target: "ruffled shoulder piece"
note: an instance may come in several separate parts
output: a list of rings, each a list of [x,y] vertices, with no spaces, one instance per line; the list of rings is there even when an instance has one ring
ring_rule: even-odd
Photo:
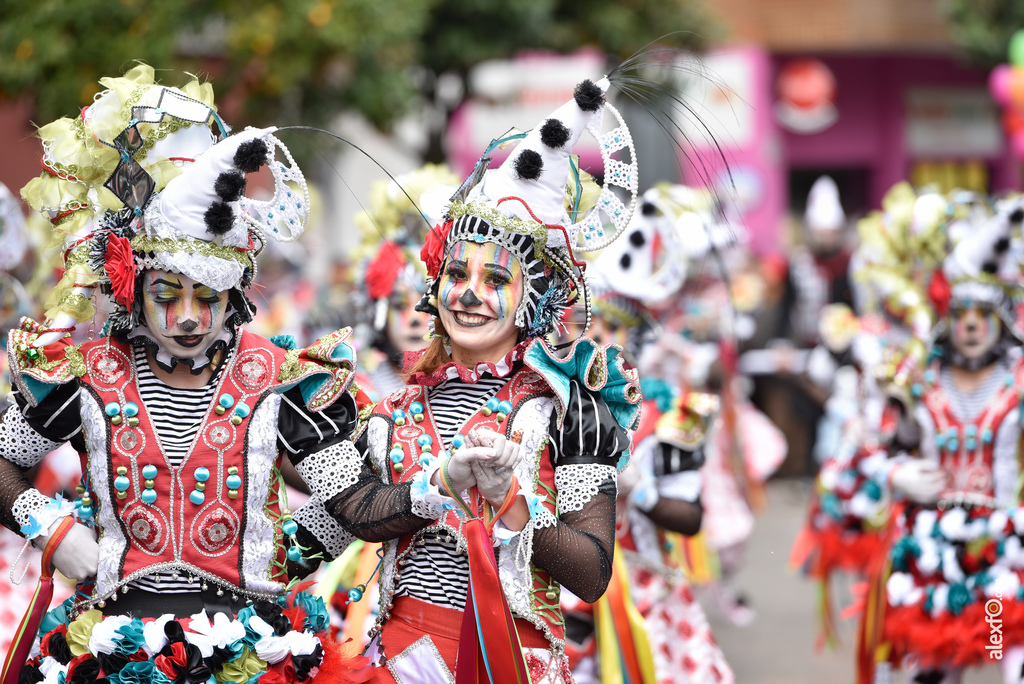
[[[474,384],[485,374],[495,378],[503,378],[509,376],[516,368],[518,363],[523,360],[526,350],[533,341],[529,340],[520,343],[514,347],[498,363],[481,362],[471,369],[454,361],[450,361],[431,373],[418,372],[409,376],[406,384],[432,387],[451,379],[458,378],[463,382]],[[415,352],[407,352],[404,359],[405,368],[409,368],[421,357],[425,350],[420,350]]]
[[[698,392],[689,392],[685,396],[674,401],[671,409],[660,418],[655,430],[655,435],[659,441],[668,443],[687,451],[693,451],[704,444],[713,421],[719,409],[719,399],[715,395]]]
[[[33,347],[39,336],[46,331],[42,324],[23,316],[18,328],[9,331],[8,352],[9,364],[14,383],[31,405],[35,406],[47,396],[55,386],[65,384],[86,374],[85,362],[78,345],[72,345],[68,337],[41,348]]]
[[[642,396],[637,370],[625,367],[621,346],[612,344],[602,347],[589,338],[583,337],[574,342],[565,356],[560,358],[540,339],[534,339],[527,347],[524,360],[525,365],[544,377],[555,394],[559,424],[561,425],[569,399],[570,381],[575,378],[589,390],[597,393],[603,398],[619,425],[625,430],[634,430],[640,423]]]
[[[319,411],[335,402],[351,385],[354,377],[356,362],[356,351],[347,341],[352,334],[352,329],[347,327],[324,336],[305,349],[292,348],[287,350],[272,390],[281,393],[286,392],[298,384],[307,408],[311,411]]]

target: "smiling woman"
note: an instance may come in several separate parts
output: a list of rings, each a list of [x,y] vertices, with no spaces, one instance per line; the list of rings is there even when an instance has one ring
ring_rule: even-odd
[[[440,301],[439,318],[451,341],[452,359],[469,368],[479,362],[497,363],[517,343],[521,332],[516,328],[514,315],[524,298],[523,269],[510,251],[497,244],[460,241],[453,248],[439,285]]]
[[[587,284],[571,252],[577,227],[565,208],[572,145],[604,106],[602,87],[587,80],[577,88],[577,95],[525,138],[501,168],[486,171],[486,159],[451,201],[444,221],[430,232],[421,255],[430,278],[418,309],[431,314],[433,339],[425,351],[406,355],[408,385],[381,401],[361,427],[354,446],[362,462],[345,463],[351,469],[362,468],[357,481],[347,487],[335,482],[314,491],[329,512],[358,538],[385,543],[381,568],[379,618],[371,634],[380,663],[373,681],[424,684],[449,681],[560,684],[573,681],[564,652],[564,624],[558,599],[560,585],[591,601],[601,596],[611,576],[614,540],[616,471],[629,445],[625,430],[638,421],[640,396],[636,374],[623,368],[618,347],[602,348],[583,337],[562,357],[545,341],[574,297],[587,303]],[[620,149],[629,134],[620,129],[602,138]]]

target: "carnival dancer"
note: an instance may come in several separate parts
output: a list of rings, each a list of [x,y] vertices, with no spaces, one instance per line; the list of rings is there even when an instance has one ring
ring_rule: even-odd
[[[936,345],[937,360],[915,378],[906,401],[905,423],[895,432],[894,445],[916,453],[917,458],[897,457],[888,469],[888,481],[903,504],[895,518],[894,539],[885,567],[881,567],[869,592],[861,643],[861,681],[865,681],[877,661],[876,676],[885,677],[891,666],[906,667],[913,682],[960,682],[964,668],[999,661],[1005,683],[1021,682],[1024,659],[1024,602],[1022,598],[1024,516],[1020,496],[1020,398],[1024,389],[1024,363],[1013,323],[1013,303],[1019,295],[1020,265],[1009,254],[1024,215],[1020,199],[997,203],[997,213],[983,221],[972,219],[970,229],[945,260],[938,278],[948,284],[943,295],[934,287],[939,322]]]
[[[212,87],[194,79],[180,89],[156,84],[152,68],[140,64],[123,77],[100,80],[105,90],[75,119],[62,119],[42,128],[44,174],[22,190],[29,204],[49,216],[65,247],[65,272],[44,325],[27,319],[10,333],[9,354],[17,401],[0,419],[0,523],[34,543],[63,575],[80,580],[76,595],[38,621],[44,604],[23,622],[22,642],[9,652],[5,674],[21,672],[21,681],[232,681],[242,684],[259,675],[282,681],[306,681],[320,673],[332,681],[355,681],[336,644],[327,636],[325,606],[293,585],[316,565],[314,555],[335,556],[350,537],[316,505],[290,512],[279,470],[284,453],[295,463],[334,458],[356,424],[357,403],[349,391],[354,360],[346,329],[324,337],[310,348],[287,350],[244,330],[256,309],[244,294],[256,275],[256,258],[269,239],[293,240],[301,234],[310,215],[305,180],[272,128],[229,135],[213,104]],[[84,474],[79,496],[74,502],[43,496],[21,474],[66,441],[80,453]],[[112,311],[102,337],[72,345],[66,335],[94,312],[89,298],[97,291],[111,298]],[[274,198],[262,203],[245,197],[246,175],[268,165],[274,180]],[[37,628],[42,636],[26,664]]]
[[[579,83],[573,98],[528,134],[511,134],[495,142],[449,205],[447,221],[430,232],[422,254],[431,280],[422,304],[432,314],[434,339],[410,367],[409,384],[376,406],[345,465],[345,479],[314,490],[352,533],[363,539],[385,542],[380,584],[381,608],[370,651],[379,664],[379,682],[489,681],[494,682],[570,682],[559,597],[560,584],[591,601],[601,596],[612,574],[616,470],[629,443],[623,428],[634,427],[639,415],[640,394],[635,372],[623,368],[618,347],[602,348],[582,337],[560,356],[543,340],[559,323],[571,297],[588,302],[587,284],[572,250],[600,248],[622,232],[633,208],[617,198],[613,188],[625,189],[635,199],[637,166],[628,130],[604,97],[609,81]],[[596,210],[578,217],[574,201],[566,210],[566,182],[579,172],[569,153],[587,127],[600,138],[606,175]],[[489,154],[500,142],[520,141],[501,167],[488,171]],[[601,117],[609,113],[616,118],[613,130],[601,133]],[[628,163],[611,157],[628,147]]]

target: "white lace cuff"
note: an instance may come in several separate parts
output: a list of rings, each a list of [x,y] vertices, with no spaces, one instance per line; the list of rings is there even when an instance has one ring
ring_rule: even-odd
[[[62,443],[52,441],[42,436],[31,427],[15,403],[0,416],[0,457],[4,458],[22,468],[29,468],[35,466],[49,453],[60,447]]]
[[[74,513],[75,509],[74,503],[61,499],[50,499],[34,489],[29,489],[20,495],[15,501],[12,511],[14,517],[20,526],[20,532],[23,537],[30,540],[44,534],[48,534],[50,526],[56,521]]]
[[[599,491],[599,487],[609,479],[614,483],[616,479],[616,467],[611,465],[591,463],[561,465],[555,469],[555,482],[558,500],[558,509],[561,513],[577,511],[583,509]]]
[[[431,483],[432,476],[440,469],[441,461],[438,457],[421,457],[420,463],[422,469],[411,478],[411,497],[412,511],[416,516],[430,520],[436,519],[442,516],[449,510],[456,508],[457,504],[454,499],[441,493],[439,487]]]
[[[325,509],[323,502],[315,496],[293,513],[293,519],[307,530],[324,546],[328,556],[327,560],[332,560],[338,557],[354,541],[355,537],[343,528]]]
[[[312,494],[323,502],[329,501],[335,496],[354,484],[358,481],[362,465],[362,460],[354,444],[346,440],[328,446],[307,456],[296,465],[296,470],[310,489]]]

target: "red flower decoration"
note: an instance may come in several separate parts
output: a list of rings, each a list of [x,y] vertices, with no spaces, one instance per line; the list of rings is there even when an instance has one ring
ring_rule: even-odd
[[[280,663],[269,668],[264,674],[260,676],[259,681],[262,684],[294,684],[294,680],[289,680],[278,668]],[[292,673],[294,676],[294,669]]]
[[[188,662],[188,656],[186,647],[184,642],[177,642],[169,645],[170,651],[170,655],[157,655],[153,660],[155,667],[165,674],[173,681],[185,670]],[[161,653],[167,652],[167,646]]]
[[[105,272],[111,283],[113,296],[116,302],[127,307],[131,306],[134,300],[135,280],[136,274],[134,258],[129,239],[111,235],[108,240],[104,263]]]
[[[927,294],[939,318],[945,317],[949,312],[951,297],[951,288],[942,270],[938,269],[933,275],[930,281]]]
[[[428,232],[424,245],[419,255],[426,267],[428,275],[432,278],[436,278],[445,257],[445,244],[453,223],[449,221],[438,225]]]
[[[389,243],[384,243],[377,255],[368,263],[365,275],[365,280],[369,296],[374,300],[391,297],[399,273],[405,265],[405,260],[398,248]]]
[[[65,681],[70,681],[73,676],[78,666],[87,661],[93,659],[91,653],[86,653],[72,659],[68,664],[65,674]]]

